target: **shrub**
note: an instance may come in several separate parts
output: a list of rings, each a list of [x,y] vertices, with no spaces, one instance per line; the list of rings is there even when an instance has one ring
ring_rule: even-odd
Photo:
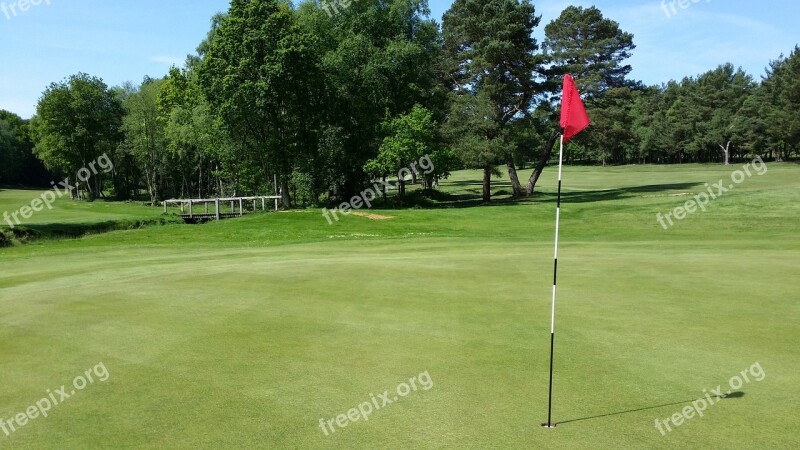
[[[11,238],[7,235],[5,233],[3,230],[0,230],[0,248],[12,246],[12,242]]]

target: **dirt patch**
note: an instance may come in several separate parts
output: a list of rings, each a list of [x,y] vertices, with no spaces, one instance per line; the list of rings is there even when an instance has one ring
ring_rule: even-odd
[[[387,220],[395,218],[394,216],[389,216],[359,212],[355,212],[355,211],[350,214],[354,215],[367,218],[371,220]]]

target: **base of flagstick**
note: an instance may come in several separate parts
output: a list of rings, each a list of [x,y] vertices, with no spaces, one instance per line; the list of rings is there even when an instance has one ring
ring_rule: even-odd
[[[556,428],[557,424],[555,423],[542,423],[541,426],[543,428]]]

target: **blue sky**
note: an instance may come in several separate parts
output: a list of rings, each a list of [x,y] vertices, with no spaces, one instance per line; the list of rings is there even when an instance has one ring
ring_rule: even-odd
[[[119,85],[126,81],[140,81],[145,75],[162,77],[173,63],[181,64],[188,53],[192,53],[207,31],[213,13],[227,9],[228,0],[45,0],[23,12],[16,9],[16,17],[8,7],[20,0],[0,0],[7,5],[8,16],[0,8],[0,109],[6,109],[28,118],[34,113],[37,100],[48,84],[78,72],[84,72],[103,78],[108,85]],[[542,25],[536,34],[541,40],[544,25],[554,19],[568,5],[597,6],[608,17],[619,22],[623,30],[633,33],[637,47],[630,62],[634,69],[631,76],[648,84],[655,84],[701,73],[725,62],[731,62],[757,76],[761,75],[768,62],[783,53],[788,54],[800,40],[796,25],[800,17],[800,3],[795,0],[770,0],[766,2],[735,0],[684,0],[688,6],[685,10],[676,4],[669,18],[662,7],[661,0],[600,0],[594,1],[534,0],[538,14],[542,15]],[[453,0],[430,0],[433,15],[439,19]]]

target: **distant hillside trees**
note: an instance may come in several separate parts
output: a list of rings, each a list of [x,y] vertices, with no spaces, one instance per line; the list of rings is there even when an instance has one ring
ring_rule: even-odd
[[[29,121],[23,119],[17,115],[8,111],[0,110],[0,185],[49,186],[49,181],[54,181],[41,162],[33,153],[33,144],[30,137]]]
[[[761,85],[748,106],[743,112],[750,112],[746,119],[755,119],[756,115],[760,116],[760,121],[753,120],[748,122],[751,133],[751,139],[766,135],[769,139],[765,149],[777,159],[781,160],[790,158],[792,154],[797,154],[800,141],[800,47],[796,47],[789,57],[781,57],[771,63]],[[763,124],[763,129],[757,126]]]
[[[797,153],[800,140],[800,51],[796,48],[789,57],[782,57],[772,63],[760,83],[755,82],[751,76],[729,64],[722,65],[697,77],[689,77],[657,87],[633,89],[639,91],[633,102],[625,102],[622,107],[630,110],[630,116],[617,122],[619,127],[631,130],[634,136],[631,146],[635,151],[630,154],[619,154],[611,160],[618,165],[633,162],[662,163],[711,162],[728,163],[733,160],[740,160],[758,155],[771,159],[784,160]],[[602,123],[613,116],[603,109],[593,113]],[[595,142],[595,148],[602,148],[601,143]]]

